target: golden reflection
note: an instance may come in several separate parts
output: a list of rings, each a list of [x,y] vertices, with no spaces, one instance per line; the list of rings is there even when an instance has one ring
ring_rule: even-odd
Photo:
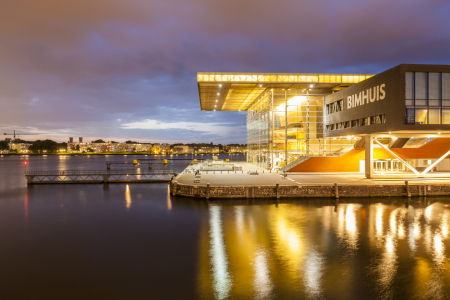
[[[308,296],[315,299],[319,298],[322,292],[322,286],[321,281],[323,270],[323,265],[324,261],[321,255],[317,251],[311,250],[306,260],[305,267],[305,283],[307,291]]]
[[[129,190],[129,186],[127,183],[126,188],[125,194],[126,206],[127,210],[129,210],[131,206],[132,201],[131,197],[130,188]]]
[[[378,293],[380,296],[380,298],[387,299],[393,298],[394,293],[393,284],[393,280],[397,272],[397,266],[396,241],[394,236],[391,232],[386,238],[385,245],[383,250],[382,257],[377,269],[379,274],[378,283]]]
[[[221,206],[210,206],[209,210],[210,216],[209,220],[210,230],[210,254],[213,277],[213,289],[216,298],[223,299],[228,297],[232,284],[231,276],[230,276],[228,268],[228,263],[222,228],[221,213]]]
[[[242,206],[237,206],[234,208],[236,221],[237,233],[242,236],[243,235],[244,225],[244,207]]]
[[[425,209],[425,217],[429,220],[431,217],[432,207],[431,205],[429,206]]]
[[[260,250],[255,253],[255,258],[253,263],[255,276],[254,277],[253,284],[257,299],[263,299],[268,298],[273,287],[270,277],[269,269],[268,264],[268,260],[266,252],[262,250]]]
[[[376,230],[377,236],[381,236],[383,232],[383,222],[382,218],[383,214],[383,208],[382,204],[378,204],[376,210]]]
[[[434,237],[434,241],[433,245],[434,251],[434,261],[439,265],[441,265],[446,259],[445,250],[445,246],[443,242],[442,236],[440,234],[436,234]]]
[[[337,236],[341,239],[346,243],[349,248],[356,250],[358,246],[358,236],[359,234],[357,226],[357,218],[356,213],[362,206],[358,204],[349,204],[347,205],[340,205],[338,208],[337,231]]]
[[[450,211],[445,210],[438,214],[437,203],[432,210],[414,208],[412,204],[407,208],[381,204],[368,205],[354,204],[340,204],[334,213],[334,206],[314,207],[279,203],[278,207],[271,205],[208,206],[209,218],[205,219],[201,230],[199,268],[199,287],[204,299],[265,299],[277,297],[277,291],[289,289],[295,291],[299,298],[322,298],[326,295],[350,295],[352,290],[351,282],[358,281],[362,265],[373,280],[372,286],[381,298],[395,298],[398,279],[412,275],[412,289],[419,294],[419,298],[432,298],[445,292],[443,280],[437,280],[450,265],[447,261],[446,244],[449,233]],[[360,263],[355,257],[367,259]]]
[[[441,223],[440,225],[442,234],[444,238],[447,238],[449,233],[449,211],[446,210],[442,218]]]
[[[168,185],[167,196],[167,207],[170,212],[172,209],[172,204],[170,196],[170,188]]]
[[[294,207],[290,205],[279,205],[278,208],[271,207],[269,218],[269,228],[271,232],[273,247],[272,253],[273,252],[277,261],[283,266],[284,271],[285,283],[289,283],[291,285],[300,286],[305,259],[305,252],[308,249],[303,242],[304,240],[306,216],[306,211],[302,208]]]

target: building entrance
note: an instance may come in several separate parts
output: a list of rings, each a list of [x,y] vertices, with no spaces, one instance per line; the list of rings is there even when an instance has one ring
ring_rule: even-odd
[[[403,163],[396,159],[391,159],[393,160],[374,160],[373,163],[374,172],[383,172],[381,173],[390,172],[398,172],[403,170]]]

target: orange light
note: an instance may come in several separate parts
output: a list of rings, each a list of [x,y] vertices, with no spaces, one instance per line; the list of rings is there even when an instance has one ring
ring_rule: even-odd
[[[24,161],[24,165],[27,165],[29,163],[26,161]]]

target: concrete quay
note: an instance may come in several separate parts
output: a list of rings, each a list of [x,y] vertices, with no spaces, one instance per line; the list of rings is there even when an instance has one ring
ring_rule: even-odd
[[[284,179],[283,173],[271,172],[244,162],[234,162],[242,167],[242,172],[217,171],[213,172],[200,172],[200,176],[196,176],[194,172],[199,169],[193,164],[186,169],[192,173],[180,173],[170,182],[170,190],[173,195],[210,199],[217,198],[268,198],[297,197],[301,198],[312,197],[384,197],[397,196],[406,197],[429,196],[445,196],[450,195],[450,180],[445,177],[449,174],[436,174],[421,178],[412,178],[408,176],[399,176],[384,178],[366,179],[363,173],[288,173]],[[257,171],[259,175],[249,175],[249,171]]]

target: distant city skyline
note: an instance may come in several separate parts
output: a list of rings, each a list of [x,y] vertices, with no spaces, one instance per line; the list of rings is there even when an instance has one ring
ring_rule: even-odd
[[[87,140],[101,138],[122,141],[129,139],[151,142],[195,142],[246,143],[246,112],[200,112],[196,78],[196,72],[274,72],[379,73],[401,63],[449,64],[448,51],[450,44],[448,37],[450,4],[439,0],[424,1],[412,0],[366,2],[363,6],[360,1],[308,1],[287,0],[266,3],[231,0],[224,3],[204,0],[184,1],[143,1],[131,0],[126,3],[102,0],[65,3],[56,1],[6,1],[0,12],[0,104],[0,133],[14,130],[45,133],[35,138],[65,141],[67,136],[84,136]]]

